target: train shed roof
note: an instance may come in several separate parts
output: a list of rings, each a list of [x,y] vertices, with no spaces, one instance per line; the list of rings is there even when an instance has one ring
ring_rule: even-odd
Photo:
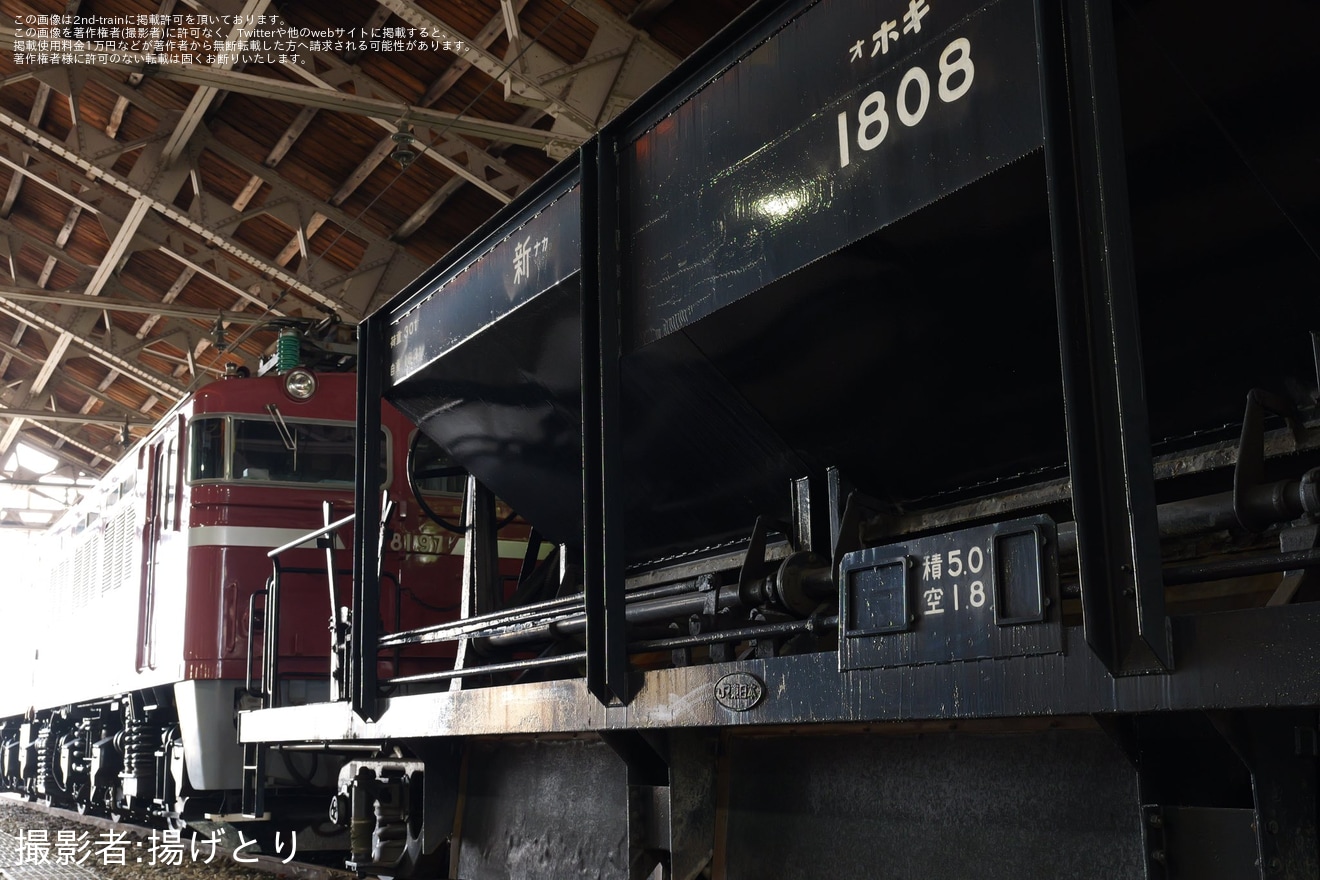
[[[357,322],[529,185],[750,4],[742,0],[283,0],[0,0],[0,480],[25,491],[0,499],[0,528],[42,529],[77,491],[70,486],[102,472],[187,390],[239,363],[252,368],[272,348],[281,318]]]

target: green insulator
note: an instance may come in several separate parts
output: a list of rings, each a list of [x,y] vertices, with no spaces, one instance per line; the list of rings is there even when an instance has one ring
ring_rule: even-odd
[[[277,347],[277,370],[282,373],[293,369],[299,366],[300,356],[300,338],[296,331],[290,330],[282,330],[278,338]]]

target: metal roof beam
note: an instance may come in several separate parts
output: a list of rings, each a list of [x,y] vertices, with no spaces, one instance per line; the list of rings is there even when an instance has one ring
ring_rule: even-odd
[[[15,275],[17,268],[16,258],[21,249],[26,248],[46,258],[52,258],[77,271],[76,284],[85,284],[95,269],[72,258],[64,250],[34,237],[8,220],[0,219],[0,239],[4,239],[0,244],[0,248],[15,259],[6,262],[5,273],[17,282]]]
[[[516,101],[540,107],[557,119],[569,123],[577,132],[563,132],[564,135],[588,136],[596,131],[595,120],[563,101],[560,97],[546,90],[535,79],[525,76],[483,48],[463,37],[465,47],[463,59],[489,77],[504,84],[506,100]],[[462,36],[461,32],[430,12],[407,0],[376,0],[412,26],[442,32],[455,37]],[[513,142],[517,142],[497,135],[478,135]]]
[[[336,206],[341,206],[390,155],[398,145],[392,137],[388,135],[380,140],[377,144],[344,181],[330,199],[330,203]]]
[[[258,75],[191,66],[161,66],[150,70],[150,76],[156,79],[211,87],[299,105],[363,116],[400,120],[406,123],[432,126],[465,135],[510,142],[540,148],[555,146],[574,148],[586,140],[586,136],[572,133],[551,132],[487,120],[481,120],[404,103],[354,95],[334,89],[327,89],[276,80]],[[106,64],[108,69],[135,70],[134,66]]]
[[[49,424],[34,422],[32,426],[37,430],[43,431],[55,437],[58,441],[81,450],[92,456],[92,466],[99,460],[112,464],[117,460],[115,454],[92,446],[84,441],[52,428]],[[60,447],[49,444],[42,450],[51,453],[58,451]],[[29,442],[30,434],[25,432],[24,442]]]
[[[396,240],[402,241],[414,234],[459,187],[456,177],[447,182],[440,187],[421,205],[414,212],[409,218],[402,223],[392,236]]]
[[[534,41],[524,46],[511,37],[510,47],[512,59],[507,62],[490,54],[479,42],[468,41],[463,59],[505,86],[505,100],[542,108],[557,120],[551,131],[566,134],[593,133],[676,65],[680,59],[596,0],[575,0],[570,6],[598,26],[583,61],[571,66]],[[441,19],[410,0],[376,0],[411,25],[458,33]],[[505,0],[500,21],[512,34],[518,31],[514,7]],[[566,153],[548,146],[546,151],[557,157]]]
[[[264,163],[268,168],[274,168],[287,154],[297,140],[306,129],[319,111],[316,107],[304,107],[282,135],[265,158]],[[239,209],[239,205],[235,205],[235,209]]]
[[[471,62],[460,56],[449,67],[441,76],[434,81],[424,94],[420,102],[421,106],[431,106],[456,83],[472,66]],[[490,19],[476,35],[471,38],[470,42],[484,50],[488,49],[504,31],[503,15],[496,15]],[[515,0],[513,7],[514,13],[519,15],[529,0]],[[384,7],[379,7],[387,12]]]
[[[361,26],[361,30],[368,33],[384,25],[390,14],[388,9],[378,6]],[[344,60],[351,64],[357,62],[366,52],[366,48],[355,48],[344,54]],[[359,47],[364,44],[358,43]]]
[[[99,317],[94,313],[85,313],[75,318],[72,330],[60,324],[58,335],[34,377],[30,380],[24,399],[24,405],[36,402],[42,395],[48,382],[64,358],[76,335],[83,339],[93,328]],[[0,440],[0,455],[6,454],[21,430],[25,420],[21,417],[14,417]]]
[[[26,431],[23,438],[23,443],[52,456],[67,465],[82,471],[89,471],[99,477],[103,469],[99,469],[95,464],[96,458],[89,462],[72,455],[66,450],[59,448],[42,436],[38,436]],[[109,462],[113,459],[94,451],[88,454],[96,456]],[[49,433],[58,435],[58,431]],[[0,475],[0,480],[5,479]]]
[[[390,237],[395,241],[404,241],[424,225],[434,214],[461,186],[461,180],[454,178],[442,185],[400,225]],[[541,110],[530,108],[520,116],[520,124],[528,124],[543,115]],[[491,144],[492,151],[506,145]]]
[[[679,57],[662,46],[642,30],[636,22],[618,16],[599,0],[576,0],[571,5],[574,10],[590,20],[599,27],[615,31],[634,42],[638,50],[648,54],[672,70],[681,61]],[[663,0],[665,6],[672,0]],[[643,6],[648,4],[643,0]]]
[[[185,267],[164,294],[160,302],[156,304],[157,312],[151,314],[141,325],[135,335],[140,339],[144,338],[151,330],[165,313],[162,309],[174,302],[193,277],[197,274],[196,270],[190,267]]]
[[[512,169],[500,159],[462,137],[453,127],[431,125],[419,120],[404,120],[404,128],[410,124],[415,136],[414,145],[430,158],[504,204],[512,200],[513,195],[530,185],[531,181]],[[392,101],[403,101],[401,97],[362,74],[360,70],[349,67],[329,53],[319,53],[333,76],[318,76],[302,65],[290,64],[285,67],[316,87],[339,92],[332,80],[342,80],[352,84],[357,93]],[[400,121],[382,116],[371,116],[372,121],[384,131],[391,135],[400,130]],[[393,142],[387,136],[377,148],[381,150],[386,143],[393,148]],[[467,155],[467,162],[457,162],[454,157],[459,153]],[[532,132],[539,130],[516,126]],[[494,172],[495,181],[487,169]]]
[[[161,154],[162,165],[172,165],[182,154],[188,142],[201,123],[205,114],[219,93],[215,87],[203,86],[194,93],[180,120],[175,124]],[[224,40],[238,42],[238,53],[247,45],[246,41],[235,40],[241,31],[240,23],[251,21],[258,15],[264,14],[271,0],[248,0],[234,18],[234,26]]]
[[[9,421],[6,425],[4,433],[0,438],[0,462],[8,453],[12,444],[17,438],[24,424],[23,419],[19,418]],[[30,390],[32,381],[30,377],[21,382],[8,397],[20,400],[24,403],[29,402],[32,397]]]
[[[450,130],[414,125],[415,143],[429,157],[463,180],[473,184],[502,203],[507,203],[533,182],[509,166],[488,149],[481,148]],[[285,65],[290,71],[319,87],[337,90],[346,83],[352,84],[354,92],[402,102],[405,98],[364,75],[361,70],[332,53],[320,52],[312,55],[327,71],[316,77],[306,66],[289,63]],[[452,86],[472,65],[460,56],[428,89],[418,106],[429,107]],[[496,16],[470,41],[484,49],[488,48],[502,32],[502,20]],[[397,129],[395,122],[377,117],[375,123],[392,135]],[[393,148],[393,139],[382,138],[377,150]],[[515,0],[514,9],[520,12],[529,0]],[[377,8],[383,21],[391,12],[383,6]],[[530,129],[529,123],[519,121],[513,124]],[[364,166],[374,159],[374,151]],[[466,161],[458,161],[461,154]]]
[[[84,451],[93,456],[93,463],[99,458],[104,458],[108,461],[112,460],[84,442],[42,423],[32,422],[32,428],[41,430],[55,437],[58,441],[53,444],[47,442],[39,447],[55,456],[61,452],[61,446],[66,443]],[[25,443],[34,443],[31,432],[21,430],[27,422],[24,418],[17,417],[10,420],[2,438],[0,438],[0,458],[7,455],[13,444],[22,432]],[[9,418],[5,413],[0,412],[0,419]],[[32,395],[25,395],[29,400]]]
[[[95,214],[100,214],[100,208],[91,200],[84,197],[92,187],[85,177],[71,174],[69,169],[32,150],[19,139],[10,137],[7,133],[0,133],[0,141],[8,148],[10,153],[18,153],[22,159],[22,164],[0,154],[0,163],[14,169],[17,174],[51,191],[76,206]],[[58,180],[54,183],[44,176],[52,171]],[[98,189],[95,197],[104,197],[105,191]]]
[[[250,324],[260,323],[270,318],[271,314],[263,314],[209,309],[190,306],[127,300],[115,297],[98,297],[93,300],[87,295],[69,291],[53,292],[38,288],[29,288],[0,284],[0,299],[9,301],[40,302],[98,310],[104,310],[213,322],[218,318],[228,322]],[[146,334],[139,330],[138,339],[145,338]],[[185,269],[186,274],[195,270]]]
[[[34,408],[8,407],[0,405],[0,418],[20,418],[32,421],[75,424],[94,424],[115,427],[139,425],[153,425],[152,421],[138,417],[127,419],[107,415],[57,412]]]
[[[0,485],[27,487],[40,487],[56,489],[67,489],[75,491],[86,489],[95,488],[98,483],[92,482],[83,482],[75,481],[71,483],[55,481],[43,478],[32,479],[11,477],[0,474]]]
[[[202,150],[211,152],[253,176],[260,176],[273,190],[259,210],[296,230],[308,228],[317,213],[363,240],[367,246],[360,264],[352,269],[341,271],[330,263],[313,259],[300,266],[295,275],[276,259],[263,262],[276,281],[294,277],[303,279],[295,289],[303,298],[329,305],[351,322],[358,320],[373,297],[383,292],[391,295],[422,273],[427,265],[406,253],[400,245],[377,237],[362,230],[360,221],[347,215],[339,208],[310,198],[267,169],[207,135],[198,134],[189,148],[199,157]],[[214,237],[237,226],[245,219],[235,214],[217,198],[204,193],[197,201],[203,205],[202,216],[212,218],[206,227]],[[372,288],[364,287],[363,280],[383,267],[383,272],[377,277]],[[169,238],[172,243],[182,236],[175,234]],[[209,252],[219,258],[223,256],[213,249]],[[198,249],[193,241],[188,247]]]
[[[22,340],[28,325],[19,322],[17,325],[11,337],[10,343],[16,348],[11,349],[8,345],[0,343],[0,351],[3,351],[3,355],[0,359],[0,380],[7,376],[9,367],[16,356],[15,352],[19,350],[16,347]]]
[[[111,387],[121,374],[117,370],[111,369],[97,386],[98,392],[105,392]],[[89,414],[95,406],[97,402],[97,397],[93,395],[89,394],[79,409],[80,414]],[[107,319],[107,327],[109,323]]]
[[[120,410],[131,416],[132,412],[117,401],[107,396],[103,392],[84,384],[70,377],[66,376],[61,378],[65,385],[86,394],[107,406]],[[40,366],[41,359],[35,358],[13,345],[0,341],[0,351],[31,366]],[[20,324],[21,327],[26,327],[26,324]]]
[[[362,290],[362,277],[384,265],[389,268],[378,280],[394,292],[427,268],[398,245],[355,228],[355,234],[368,244],[361,265],[345,272],[320,262],[301,267],[296,274],[232,241],[228,236],[248,216],[203,190],[185,212],[171,204],[182,182],[195,174],[203,151],[213,152],[269,185],[273,192],[259,210],[297,228],[299,221],[290,217],[318,211],[345,229],[354,228],[358,221],[331,205],[319,202],[258,163],[219,142],[202,129],[190,139],[182,161],[163,173],[155,159],[161,145],[159,138],[147,144],[127,179],[111,169],[119,154],[119,145],[94,128],[76,122],[71,139],[78,145],[78,153],[40,131],[31,128],[0,110],[0,122],[43,149],[42,160],[56,170],[57,184],[47,184],[86,209],[102,213],[124,200],[119,194],[151,197],[152,218],[140,231],[161,229],[160,218],[174,222],[168,244],[158,234],[145,236],[156,245],[164,244],[177,256],[198,253],[197,242],[176,232],[179,225],[206,241],[222,279],[241,267],[241,273],[251,275],[253,269],[267,277],[255,280],[294,290],[303,298],[340,311],[348,320],[356,320],[375,292]],[[76,94],[88,82],[109,79],[95,68],[70,70],[68,87]],[[11,153],[32,148],[7,133]],[[72,173],[65,162],[80,170]]]
[[[153,195],[144,188],[109,170],[99,166],[45,133],[31,128],[0,109],[0,122],[62,159],[85,171],[138,201],[143,200],[161,216],[186,229],[228,254],[230,258],[269,275],[279,284],[295,288],[311,299],[333,308],[343,306],[319,290],[206,226],[171,204],[173,193],[168,197]],[[80,133],[85,137],[91,135],[105,138],[100,132],[84,128]],[[218,200],[202,192],[195,201],[205,199]],[[198,137],[189,146],[190,151],[196,149]],[[90,206],[104,215],[104,209]],[[65,194],[72,200],[77,197]]]
[[[100,262],[91,280],[86,287],[86,297],[97,297],[134,237],[137,228],[151,205],[144,196],[136,200]],[[55,343],[51,348],[33,380],[28,395],[29,400],[40,396],[77,336],[86,344],[85,336],[93,328],[99,317],[93,314],[77,317],[74,329],[61,329]],[[0,442],[0,455],[8,450],[23,422],[22,417],[14,419]],[[66,230],[62,237],[67,240],[67,230],[72,227],[66,223]],[[43,275],[43,282],[50,274],[47,270]],[[64,242],[57,239],[57,243],[61,248]],[[75,204],[73,211],[82,211]]]
[[[673,0],[643,0],[629,15],[627,20],[630,24],[639,28],[647,28],[657,16],[672,4]]]
[[[40,83],[29,116],[29,122],[34,126],[39,126],[45,113],[51,91],[50,86],[44,83]],[[23,179],[23,175],[17,172],[21,170],[16,168],[16,172],[11,179],[2,203],[0,203],[0,217],[9,217],[15,202],[21,190]]]
[[[171,399],[179,399],[186,389],[169,379],[159,375],[128,360],[118,353],[85,338],[77,338],[71,341],[97,361],[136,380],[141,384]],[[59,322],[39,313],[13,303],[0,303],[0,312],[39,329],[58,334],[66,329]]]
[[[294,144],[310,124],[318,112],[317,108],[305,107],[297,115],[269,152],[263,163],[268,168],[275,168],[287,154]],[[243,212],[264,183],[264,178],[259,175],[252,175],[248,183],[231,205],[234,210]]]

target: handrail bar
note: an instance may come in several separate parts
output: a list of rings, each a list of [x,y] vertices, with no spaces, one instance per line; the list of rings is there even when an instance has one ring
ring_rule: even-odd
[[[262,589],[253,592],[249,597],[246,668],[245,692],[253,696],[264,697],[264,693],[255,692],[252,687],[253,679],[254,640],[256,625],[256,604],[258,597],[268,597],[268,590]],[[263,675],[265,658],[263,654]],[[263,620],[263,638],[264,636],[264,618]]]
[[[583,594],[576,594],[536,603],[458,619],[415,629],[386,634],[380,638],[379,645],[383,648],[456,640],[460,638],[489,635],[532,622],[541,623],[562,620],[567,616],[582,615],[585,607]],[[626,599],[634,602],[686,594],[701,591],[697,579],[665,585],[631,590],[626,593]],[[549,614],[561,615],[553,619],[544,618]]]
[[[313,540],[317,539],[355,520],[355,514],[351,514],[343,518],[328,524],[267,553],[268,558],[273,559],[287,550],[293,549]]]
[[[272,558],[273,572],[267,583],[266,611],[264,617],[264,643],[262,667],[262,695],[265,708],[276,708],[279,704],[279,667],[281,568],[278,558]]]

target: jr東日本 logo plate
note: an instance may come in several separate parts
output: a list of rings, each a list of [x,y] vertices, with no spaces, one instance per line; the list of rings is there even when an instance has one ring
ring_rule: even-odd
[[[742,672],[735,672],[724,676],[715,683],[715,698],[723,706],[732,711],[746,711],[756,706],[764,696],[765,690],[763,683],[753,674]]]

